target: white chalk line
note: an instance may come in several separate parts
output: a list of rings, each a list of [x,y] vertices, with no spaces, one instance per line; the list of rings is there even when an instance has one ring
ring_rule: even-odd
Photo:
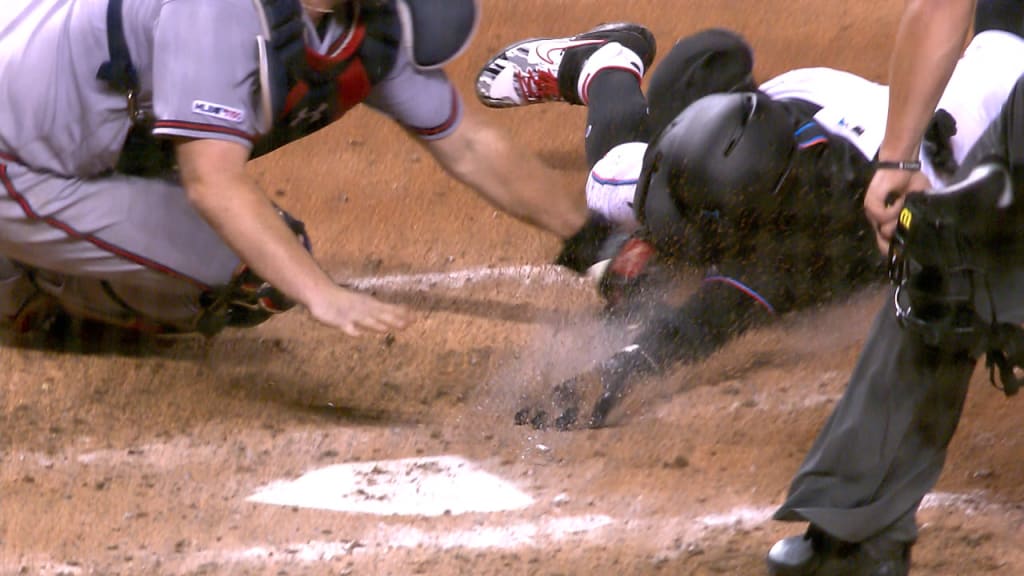
[[[395,550],[425,549],[434,551],[467,550],[489,550],[506,551],[547,546],[555,542],[572,541],[577,544],[596,538],[593,533],[615,522],[605,515],[585,515],[546,519],[539,522],[516,522],[500,525],[482,525],[467,529],[446,529],[429,531],[407,526],[380,526],[371,537],[360,540],[320,541],[297,542],[283,546],[259,546],[222,550],[207,550],[193,554],[186,562],[186,567],[214,563],[234,564],[280,562],[308,564],[326,562],[345,556],[378,555]]]
[[[979,490],[966,493],[956,493],[934,492],[928,494],[923,498],[920,509],[938,509],[955,510],[963,513],[968,516],[992,514],[1011,513],[1019,514],[1020,510],[1015,506],[1010,506],[989,501],[986,497],[986,492]]]
[[[399,525],[379,525],[367,537],[359,539],[312,540],[276,546],[264,545],[195,551],[179,557],[181,570],[194,570],[204,566],[241,566],[314,565],[344,558],[374,557],[399,550],[449,551],[453,550],[508,551],[546,547],[556,544],[570,544],[581,547],[608,545],[607,535],[637,534],[637,544],[656,557],[667,558],[687,553],[692,549],[701,547],[723,531],[746,531],[770,523],[775,507],[740,506],[720,512],[691,517],[682,516],[650,519],[621,519],[602,514],[550,516],[536,522],[518,521],[478,525],[468,529],[439,528],[431,530]],[[969,514],[1017,512],[1015,508],[989,502],[980,491],[962,494],[936,492],[925,496],[922,509],[949,509]],[[5,572],[27,566],[36,574],[84,574],[92,569],[86,564],[70,565],[42,557],[33,563],[24,558],[19,565],[0,565]]]
[[[553,285],[557,284],[586,286],[590,284],[586,277],[577,275],[563,267],[552,265],[523,265],[521,266],[481,267],[445,272],[435,272],[364,277],[343,280],[342,284],[361,290],[382,289],[426,290],[439,288],[454,289],[485,282],[517,282],[521,284]]]
[[[314,540],[275,546],[266,545],[232,548],[199,550],[180,557],[180,568],[186,571],[195,570],[203,566],[290,565],[313,565],[345,558],[375,557],[395,550],[420,550],[441,552],[454,550],[509,551],[544,548],[559,543],[582,547],[607,545],[609,535],[620,535],[627,532],[641,534],[640,545],[655,554],[681,538],[689,545],[698,544],[714,530],[749,528],[769,520],[771,512],[768,508],[743,508],[695,518],[684,517],[650,520],[618,519],[602,514],[550,516],[538,521],[517,521],[479,525],[466,529],[441,528],[430,530],[400,525],[379,525],[360,540],[342,539],[334,541]],[[84,564],[72,566],[47,559],[36,562],[34,574],[86,574],[90,568]]]

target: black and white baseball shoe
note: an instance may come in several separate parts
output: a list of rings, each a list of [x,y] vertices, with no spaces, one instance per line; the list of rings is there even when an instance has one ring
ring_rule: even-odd
[[[497,108],[513,107],[545,102],[558,101],[581,105],[587,103],[587,89],[592,78],[601,70],[620,69],[634,73],[640,81],[651,65],[656,53],[656,43],[653,34],[643,25],[621,22],[603,24],[583,33],[571,37],[555,38],[532,38],[509,45],[492,58],[480,71],[476,84],[476,92],[481,102],[487,106]]]

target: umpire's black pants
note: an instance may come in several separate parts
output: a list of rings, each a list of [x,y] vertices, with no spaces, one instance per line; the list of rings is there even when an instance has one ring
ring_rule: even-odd
[[[915,513],[923,497],[935,486],[944,465],[948,445],[959,422],[968,384],[978,360],[964,355],[944,354],[923,345],[913,332],[900,328],[890,297],[878,315],[845,392],[793,480],[787,500],[775,514],[777,521],[808,521],[840,540],[860,543],[877,537],[911,543],[916,537]],[[993,247],[987,267],[991,294],[978,294],[974,306],[983,317],[993,310],[999,322],[1024,323],[1024,78],[1011,93],[1004,108],[969,153],[960,171],[962,176],[981,162],[996,161],[1008,167],[1014,180],[1015,208],[991,219],[992,227],[1005,232]]]
[[[793,481],[788,498],[775,515],[776,520],[810,522],[843,541],[860,542],[879,536],[908,543],[916,539],[915,512],[924,495],[934,486],[944,465],[947,447],[959,420],[967,389],[976,361],[964,355],[952,356],[924,347],[913,334],[902,329],[897,321],[889,299],[878,316],[846,390]]]

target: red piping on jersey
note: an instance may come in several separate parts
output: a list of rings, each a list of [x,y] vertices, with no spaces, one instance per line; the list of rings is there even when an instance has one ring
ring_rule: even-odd
[[[436,127],[428,128],[411,128],[412,131],[421,136],[433,136],[444,132],[450,129],[455,123],[457,119],[461,101],[457,92],[453,85],[452,90],[452,104],[449,118],[444,122]]]
[[[803,150],[819,144],[827,143],[828,141],[827,137],[823,136],[818,136],[813,139],[803,142],[798,145],[798,149]]]
[[[175,270],[109,243],[95,236],[78,231],[68,224],[54,218],[42,216],[35,212],[27,200],[16,191],[8,175],[6,164],[0,164],[0,181],[9,195],[22,209],[30,219],[41,221],[64,232],[70,237],[85,241],[113,254],[144,267],[166,275],[187,281],[204,290],[210,290],[209,286],[198,280]]]
[[[774,315],[776,312],[773,306],[762,296],[750,287],[735,279],[729,277],[716,275],[707,277],[702,281],[705,283],[717,282],[724,283],[735,288],[752,299],[766,309],[770,313]]]
[[[224,134],[233,136],[253,142],[256,140],[256,137],[245,132],[215,125],[172,120],[162,120],[154,123],[153,129],[165,128],[186,130]]]
[[[0,159],[8,161],[8,162],[21,163],[15,156],[0,151]]]

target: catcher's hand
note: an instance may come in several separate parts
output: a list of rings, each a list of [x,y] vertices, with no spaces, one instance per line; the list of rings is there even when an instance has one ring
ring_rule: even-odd
[[[647,374],[654,370],[655,365],[637,345],[631,345],[596,366],[559,384],[552,389],[549,401],[521,408],[516,412],[514,420],[516,425],[530,425],[537,429],[545,429],[552,426],[561,431],[588,428],[593,429],[603,427],[611,410],[619,404],[634,376]],[[581,412],[589,409],[589,414],[581,420]]]

